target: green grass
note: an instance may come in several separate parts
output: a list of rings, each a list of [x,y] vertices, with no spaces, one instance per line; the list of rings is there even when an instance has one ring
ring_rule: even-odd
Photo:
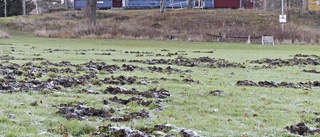
[[[256,81],[265,80],[295,82],[315,81],[319,79],[319,74],[303,73],[303,69],[319,69],[319,66],[298,66],[267,69],[253,69],[254,65],[246,61],[267,58],[290,58],[296,54],[320,54],[320,47],[316,45],[276,45],[272,46],[254,45],[247,45],[239,43],[208,43],[198,42],[130,40],[90,39],[59,39],[35,37],[24,32],[8,30],[11,39],[0,39],[1,47],[1,55],[9,55],[18,58],[28,58],[39,57],[44,58],[52,62],[69,61],[75,64],[91,61],[101,61],[111,64],[124,64],[120,62],[113,62],[112,59],[137,59],[141,60],[157,58],[174,58],[176,57],[137,57],[133,54],[125,54],[124,51],[139,51],[166,54],[162,49],[167,49],[172,53],[185,50],[185,57],[202,57],[206,56],[225,59],[234,62],[243,63],[247,68],[217,68],[172,66],[184,70],[190,69],[194,72],[189,74],[169,74],[136,70],[132,72],[117,72],[113,74],[100,74],[101,78],[113,75],[138,76],[152,78],[158,78],[163,77],[181,79],[189,77],[200,82],[199,84],[167,81],[146,85],[125,85],[124,88],[136,88],[142,91],[155,87],[169,90],[172,95],[164,102],[165,110],[154,112],[150,118],[137,120],[131,122],[112,123],[118,125],[125,125],[137,128],[159,124],[169,123],[178,127],[191,129],[203,136],[239,136],[243,133],[249,136],[290,136],[283,127],[305,121],[309,127],[315,127],[320,126],[313,121],[316,117],[312,112],[319,112],[318,88],[308,90],[284,88],[240,87],[235,85],[237,80],[251,80]],[[89,118],[85,120],[67,120],[55,112],[59,110],[51,105],[72,102],[83,102],[87,105],[98,108],[107,108],[111,106],[102,105],[101,101],[114,95],[94,95],[80,94],[76,91],[84,87],[75,88],[52,93],[42,94],[34,92],[23,93],[1,94],[0,115],[0,135],[9,136],[61,136],[66,131],[75,136],[87,136],[91,133],[98,130],[97,127],[111,123],[100,118]],[[127,107],[113,103],[111,105],[124,109],[136,111],[146,108],[133,103]],[[217,96],[209,95],[209,92],[217,89],[223,90],[225,94]],[[115,49],[115,52],[105,51],[111,53],[111,56],[95,55],[106,49]],[[64,49],[69,51],[58,51],[51,53],[46,52],[50,49]],[[30,103],[41,100],[44,102],[36,106],[31,106]],[[102,90],[108,85],[104,85],[100,88],[94,87],[85,87],[89,89]],[[126,64],[134,64],[144,68],[149,65],[128,62]],[[73,50],[88,50],[85,55],[75,54],[81,52]],[[214,51],[214,53],[195,53],[191,51]],[[29,61],[13,60],[9,61],[21,64]],[[128,98],[128,96],[119,95],[119,97]],[[13,119],[8,117],[8,115],[14,115]],[[167,65],[155,65],[166,67]],[[63,124],[64,130],[60,129]],[[35,57],[34,54],[41,54]],[[39,60],[33,63],[38,64]],[[16,50],[11,51],[12,47]]]

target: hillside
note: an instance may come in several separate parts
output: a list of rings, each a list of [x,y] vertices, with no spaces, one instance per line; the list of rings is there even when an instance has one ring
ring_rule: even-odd
[[[202,41],[238,41],[245,42],[248,36],[251,35],[252,40],[258,42],[261,35],[274,35],[277,43],[319,43],[320,31],[320,22],[319,13],[311,13],[303,12],[299,14],[294,12],[291,13],[291,21],[285,25],[285,33],[281,34],[281,27],[278,21],[279,13],[267,11],[247,10],[242,9],[234,10],[229,9],[219,10],[193,10],[176,9],[172,10],[167,10],[163,15],[157,10],[133,10],[113,11],[109,10],[99,11],[97,25],[95,28],[88,28],[86,19],[81,11],[66,11],[34,16],[18,17],[7,24],[11,27],[26,31],[33,31],[37,36],[48,37],[77,38],[105,38],[128,39],[150,39],[165,40]]]

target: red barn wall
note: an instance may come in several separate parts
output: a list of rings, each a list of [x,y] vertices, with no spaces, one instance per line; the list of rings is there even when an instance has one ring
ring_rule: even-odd
[[[253,9],[254,7],[254,0],[248,0],[248,1],[245,8],[249,9]]]
[[[217,8],[240,8],[241,2],[241,0],[214,0],[214,7]]]

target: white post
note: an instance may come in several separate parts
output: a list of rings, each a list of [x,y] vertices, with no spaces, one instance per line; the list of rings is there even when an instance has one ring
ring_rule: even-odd
[[[251,44],[250,35],[248,35],[248,37],[247,44]]]
[[[27,15],[26,14],[26,1],[24,0],[22,0],[23,12],[23,16]]]
[[[281,2],[282,7],[281,11],[282,13],[282,17],[284,14],[284,0],[282,0],[282,4]],[[284,33],[284,23],[281,23],[282,27],[282,33]]]
[[[7,4],[6,0],[4,0],[4,16],[7,17],[7,10],[6,6]]]

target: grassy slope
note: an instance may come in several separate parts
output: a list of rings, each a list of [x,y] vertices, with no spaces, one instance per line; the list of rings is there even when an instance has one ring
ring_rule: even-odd
[[[151,10],[132,10],[114,11],[108,10],[98,11],[97,18],[98,29],[88,29],[86,19],[80,11],[65,11],[35,16],[30,16],[18,18],[10,24],[13,27],[29,31],[43,37],[76,38],[110,38],[133,39],[151,39],[155,40],[162,39],[169,39],[172,35],[176,40],[201,41],[241,41],[245,42],[248,35],[254,36],[271,35],[275,36],[275,43],[293,43],[297,44],[302,43],[319,43],[319,22],[318,13],[309,14],[303,10],[300,15],[295,10],[291,14],[291,19],[289,23],[286,23],[285,34],[281,34],[281,27],[278,20],[279,12],[275,11],[247,10],[242,9],[234,10],[227,9],[219,10],[202,10],[168,9],[163,15],[157,10],[153,9]],[[221,33],[222,38],[211,37],[206,34],[220,35]],[[230,39],[224,37],[245,37],[241,39]],[[260,42],[260,40],[251,38],[253,42]],[[74,16],[65,16],[70,14]]]
[[[39,38],[20,32],[10,31],[11,39],[0,39],[0,43],[7,43],[13,45],[1,45],[1,53],[17,57],[33,57],[33,54],[41,54],[42,57],[54,62],[68,60],[74,63],[80,63],[92,60],[104,61],[110,64],[117,64],[110,59],[117,58],[151,59],[157,57],[136,57],[130,54],[124,54],[124,51],[146,51],[163,54],[160,49],[167,49],[171,52],[186,51],[188,57],[199,57],[206,56],[225,59],[244,64],[248,67],[244,69],[234,68],[192,68],[172,66],[178,68],[194,70],[190,77],[195,80],[199,80],[201,84],[194,84],[163,82],[144,86],[133,86],[143,90],[153,87],[167,88],[172,94],[165,110],[156,113],[154,117],[139,120],[135,122],[121,123],[129,126],[138,127],[155,124],[170,123],[180,127],[189,128],[205,136],[240,136],[243,132],[250,136],[283,136],[288,134],[283,130],[285,126],[304,121],[312,121],[315,117],[311,112],[319,112],[318,107],[320,103],[318,99],[318,89],[308,90],[277,88],[238,87],[234,85],[237,80],[273,80],[277,82],[286,81],[292,82],[299,81],[318,80],[318,74],[301,73],[301,69],[308,68],[320,69],[316,66],[294,67],[286,67],[274,69],[268,69],[254,70],[246,60],[251,60],[265,58],[287,58],[295,54],[314,54],[319,55],[320,47],[313,45],[297,45],[293,46],[279,45],[271,46],[249,45],[234,43],[211,43],[167,41],[147,41],[113,40],[104,39],[96,40]],[[107,95],[97,96],[93,95],[79,94],[72,91],[63,91],[59,93],[44,95],[31,92],[27,93],[1,94],[0,123],[1,135],[23,136],[27,135],[50,136],[54,135],[60,136],[56,131],[53,135],[45,132],[49,129],[59,129],[60,124],[65,125],[71,133],[77,134],[89,127],[96,128],[96,126],[105,125],[109,123],[98,118],[87,121],[67,120],[55,113],[58,109],[51,107],[52,104],[82,101],[92,106],[99,107],[106,107],[98,104],[102,100],[113,96]],[[92,51],[85,55],[76,55],[73,49],[94,49],[114,49],[118,50],[110,56],[96,56]],[[180,78],[179,74],[148,73],[137,71],[133,72],[124,72],[113,74],[118,75],[123,74],[128,76],[139,75],[151,77],[163,77]],[[48,48],[55,49],[70,49],[70,54],[59,52],[52,54],[47,53],[43,50]],[[222,96],[210,96],[207,92],[217,89],[223,90],[226,94]],[[28,105],[35,100],[41,100],[45,103],[35,107]],[[214,50],[213,54],[206,53],[200,54],[191,51],[203,51]],[[10,52],[10,47],[15,47],[16,51],[20,50],[24,52]],[[11,119],[6,116],[12,113],[16,117]],[[310,126],[315,127],[315,123],[311,122]],[[134,105],[130,109],[137,109]],[[301,113],[303,111],[308,113]]]

